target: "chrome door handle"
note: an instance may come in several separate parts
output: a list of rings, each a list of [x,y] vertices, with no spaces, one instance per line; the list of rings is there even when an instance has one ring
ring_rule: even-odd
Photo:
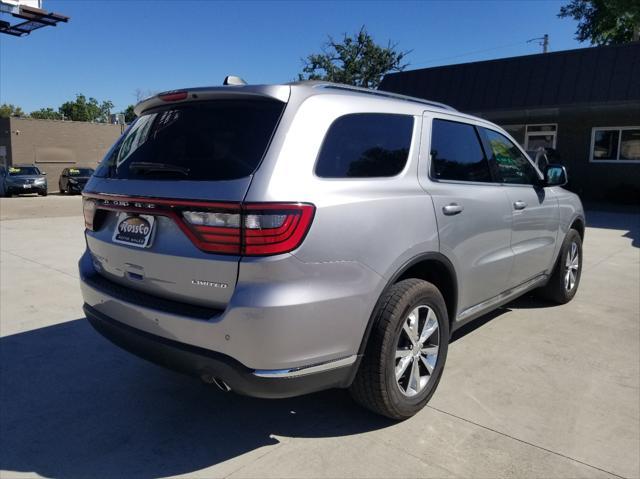
[[[514,209],[518,210],[522,210],[526,208],[528,206],[526,202],[518,200],[513,203]]]
[[[459,214],[464,210],[463,206],[455,203],[450,204],[443,207],[443,213],[450,216]]]

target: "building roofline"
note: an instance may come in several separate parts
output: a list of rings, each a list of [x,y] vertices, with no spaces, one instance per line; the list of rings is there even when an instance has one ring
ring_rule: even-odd
[[[518,59],[526,59],[534,57],[544,57],[568,55],[583,52],[595,50],[623,48],[631,46],[635,46],[640,47],[640,41],[626,42],[628,43],[610,45],[594,46],[590,46],[566,50],[562,50],[543,53],[537,53],[484,60],[480,60],[468,62],[455,63],[418,68],[391,73],[386,74],[385,77],[399,76],[427,70],[445,69],[470,65],[487,64],[498,63],[504,61]]]

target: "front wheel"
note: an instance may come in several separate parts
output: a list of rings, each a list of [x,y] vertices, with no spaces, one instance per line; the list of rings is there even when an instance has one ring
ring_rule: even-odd
[[[444,300],[439,290],[431,283],[417,279],[407,279],[394,284],[381,300],[382,307],[376,316],[364,356],[350,390],[353,398],[363,406],[379,414],[398,420],[410,418],[424,407],[435,391],[445,364],[449,339],[449,321]]]
[[[559,304],[565,304],[572,300],[576,293],[580,282],[582,267],[582,240],[580,234],[572,228],[567,234],[563,242],[555,268],[547,284],[539,290],[539,295],[545,299],[552,301]]]

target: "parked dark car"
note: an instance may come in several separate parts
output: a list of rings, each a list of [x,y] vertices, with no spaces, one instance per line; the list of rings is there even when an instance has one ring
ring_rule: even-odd
[[[33,165],[14,165],[7,168],[0,168],[0,196],[7,196],[36,193],[42,196],[47,196],[47,184],[46,173],[39,170],[39,168]]]
[[[94,170],[90,168],[65,168],[62,172],[59,179],[59,189],[60,193],[81,193],[88,180],[94,172]]]

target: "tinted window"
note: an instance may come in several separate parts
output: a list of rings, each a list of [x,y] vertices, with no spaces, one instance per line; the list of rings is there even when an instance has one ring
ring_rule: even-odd
[[[519,184],[534,184],[538,182],[539,178],[534,168],[528,160],[514,144],[505,136],[497,132],[482,128],[487,142],[489,152],[492,156],[496,164],[499,175],[504,183]]]
[[[284,106],[281,102],[263,100],[245,101],[233,100],[202,102],[172,106],[165,109],[152,111],[137,118],[109,152],[96,171],[96,176],[127,179],[231,180],[248,176],[256,169],[266,150]]]
[[[34,167],[26,166],[28,167],[9,167],[8,171],[10,176],[31,175],[37,175],[41,174],[38,168]]]
[[[93,169],[87,168],[72,168],[68,170],[68,174],[71,176],[91,176],[93,173]]]
[[[328,178],[367,177],[391,177],[401,172],[406,163],[411,142],[413,127],[413,117],[404,115],[384,114],[353,114],[338,118],[331,126],[327,133],[318,158],[315,171],[318,176]]]
[[[432,176],[436,179],[481,182],[491,182],[492,180],[488,162],[484,155],[477,133],[473,125],[443,120],[434,119],[432,124],[431,153]]]

